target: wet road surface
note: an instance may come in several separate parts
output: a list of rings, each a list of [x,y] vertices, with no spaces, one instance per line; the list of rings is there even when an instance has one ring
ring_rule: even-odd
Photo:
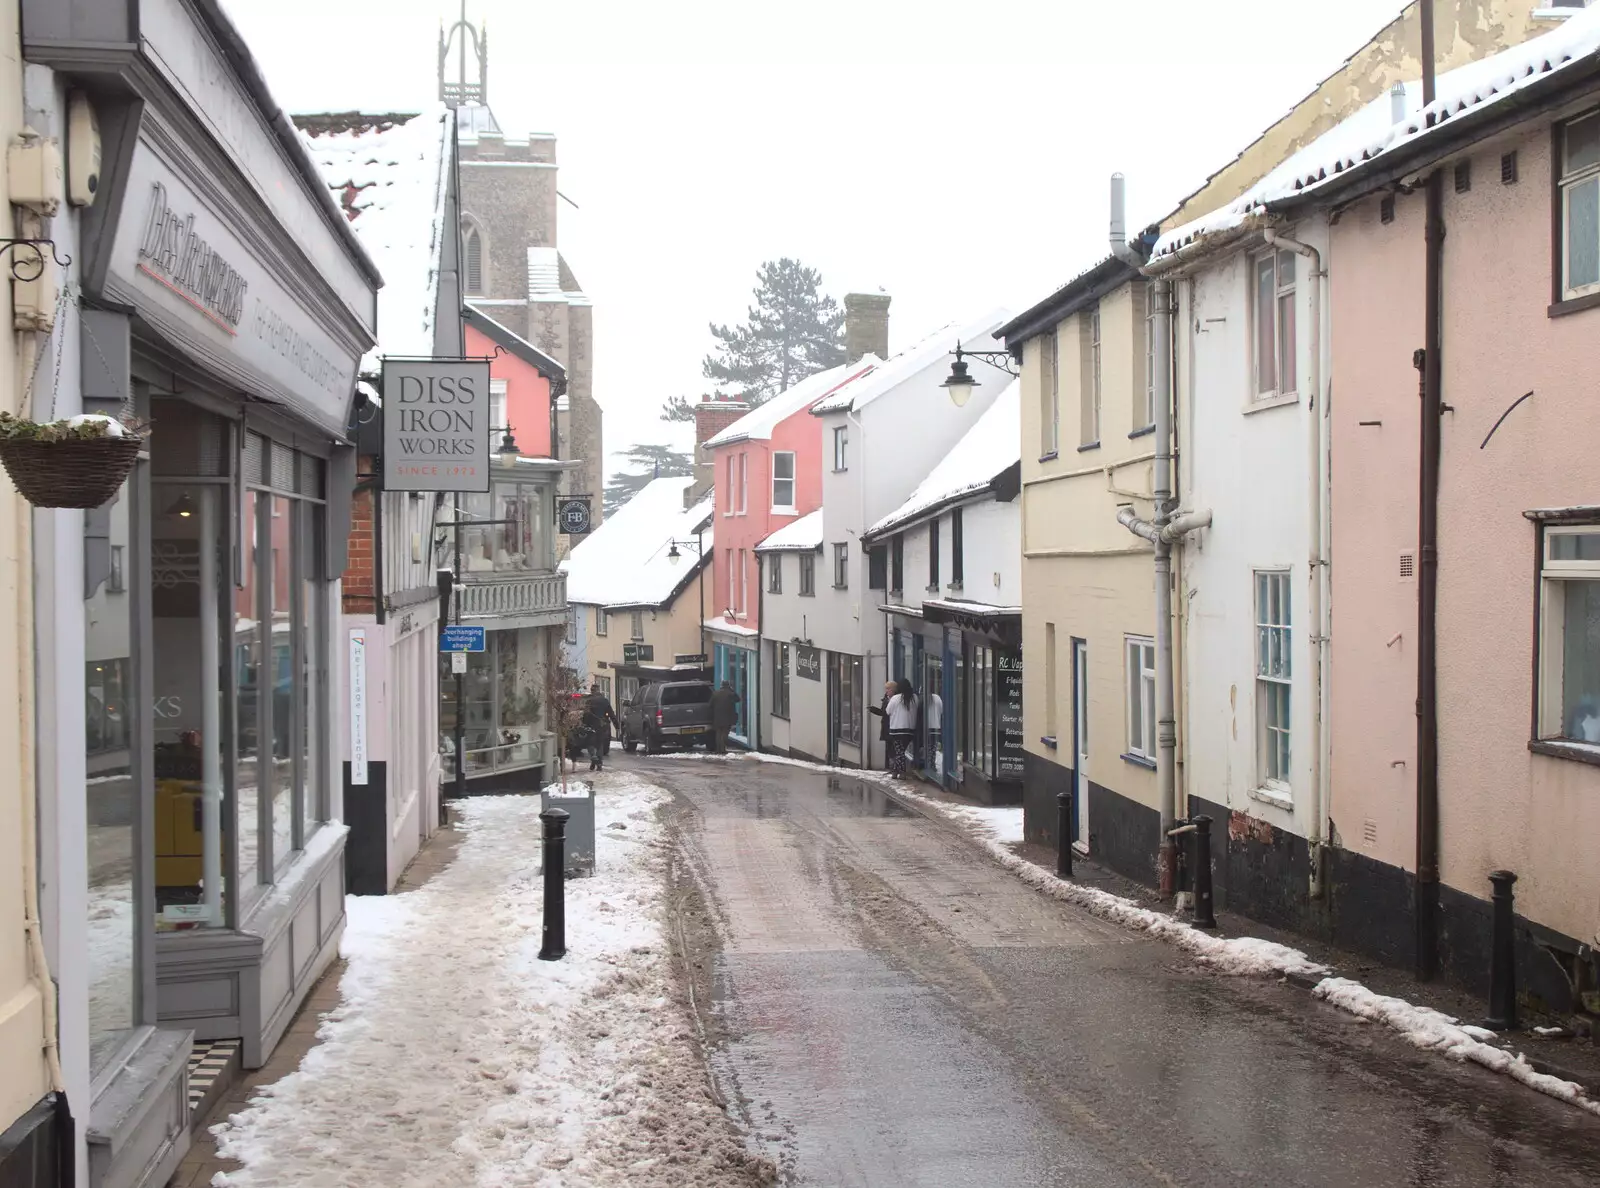
[[[1133,935],[1026,888],[948,826],[908,812],[873,786],[844,775],[756,762],[654,759],[626,763],[679,795],[684,858],[710,899],[717,935],[711,1013],[721,1028],[713,1070],[788,1183],[842,1188],[1178,1185],[1499,1186],[1600,1184],[1600,1121],[1483,1071],[1430,1056],[1287,985],[1212,975],[1161,942]]]

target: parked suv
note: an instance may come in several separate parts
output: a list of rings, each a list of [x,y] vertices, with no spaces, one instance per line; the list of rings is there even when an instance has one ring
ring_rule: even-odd
[[[625,704],[622,713],[622,740],[625,751],[633,753],[642,741],[647,753],[656,753],[669,745],[686,749],[701,741],[709,748],[713,737],[711,711],[712,684],[702,681],[656,683],[643,686],[634,700]]]

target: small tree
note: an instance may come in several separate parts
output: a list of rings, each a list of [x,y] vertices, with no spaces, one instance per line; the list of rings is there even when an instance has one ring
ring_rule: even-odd
[[[581,726],[583,712],[581,694],[581,683],[571,669],[555,663],[546,663],[543,672],[543,687],[545,703],[549,710],[549,728],[555,737],[563,794],[568,786],[566,781],[569,742]]]

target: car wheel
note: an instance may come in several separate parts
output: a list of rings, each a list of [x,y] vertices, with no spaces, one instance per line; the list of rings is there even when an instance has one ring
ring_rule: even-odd
[[[646,734],[645,747],[646,753],[652,755],[659,754],[662,749],[661,741],[658,735],[652,732]]]

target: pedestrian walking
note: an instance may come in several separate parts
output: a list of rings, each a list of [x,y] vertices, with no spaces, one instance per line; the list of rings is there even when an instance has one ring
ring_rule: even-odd
[[[895,695],[889,698],[884,708],[885,723],[888,731],[888,758],[889,772],[892,778],[904,779],[907,768],[907,750],[915,738],[918,716],[918,702],[908,679],[902,678],[895,683]]]
[[[715,754],[726,754],[729,733],[738,719],[740,698],[728,681],[723,681],[718,689],[713,692],[710,705],[713,733],[712,747]]]
[[[889,741],[889,723],[887,713],[887,709],[889,702],[897,693],[896,681],[889,680],[884,683],[882,696],[879,705],[868,707],[869,712],[879,717],[880,721],[879,730],[879,740],[885,745],[886,755]]]
[[[603,770],[603,762],[609,750],[611,725],[616,724],[620,732],[621,724],[609,701],[596,682],[591,688],[589,696],[586,700],[583,717],[583,724],[587,733],[590,752],[590,771]]]

